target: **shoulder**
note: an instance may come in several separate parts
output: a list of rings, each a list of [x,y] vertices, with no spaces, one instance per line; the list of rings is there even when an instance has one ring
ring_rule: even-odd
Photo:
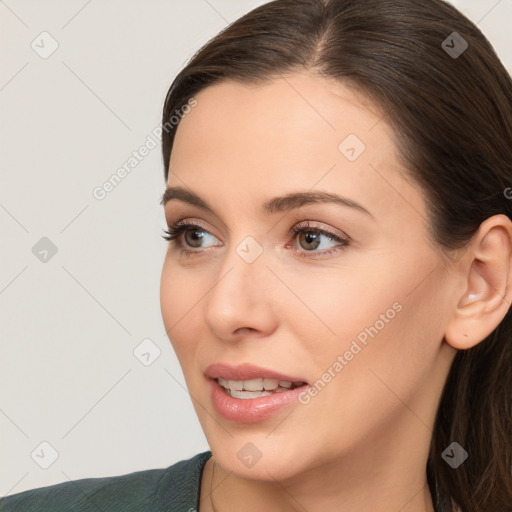
[[[189,459],[181,461],[167,468],[145,470],[117,476],[82,479],[24,491],[0,499],[0,512],[27,512],[50,511],[54,512],[125,511],[143,511],[154,512],[180,510],[186,511],[197,506],[201,475],[205,464],[212,453],[208,451],[196,455]]]

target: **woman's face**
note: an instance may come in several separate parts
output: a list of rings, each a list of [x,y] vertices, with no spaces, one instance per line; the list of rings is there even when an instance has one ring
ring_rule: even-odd
[[[178,222],[195,225],[169,244],[161,280],[161,306],[164,323],[181,365],[201,426],[219,463],[239,476],[260,479],[287,479],[314,467],[350,461],[352,471],[398,457],[412,468],[427,455],[438,398],[455,351],[443,342],[443,333],[455,296],[449,293],[450,277],[443,276],[443,262],[427,238],[425,202],[418,188],[404,180],[389,125],[359,96],[341,85],[319,77],[296,73],[255,86],[226,82],[206,88],[196,96],[197,104],[181,120],[172,151],[168,187],[182,187],[210,208],[173,193],[164,208],[169,227]]]

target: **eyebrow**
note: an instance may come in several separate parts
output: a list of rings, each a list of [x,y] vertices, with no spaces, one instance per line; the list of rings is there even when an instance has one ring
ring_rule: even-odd
[[[293,210],[309,204],[326,203],[333,203],[354,209],[362,212],[372,217],[374,217],[368,210],[358,203],[348,198],[337,195],[332,193],[320,191],[307,191],[305,192],[294,192],[281,196],[272,198],[264,202],[262,206],[263,211],[269,213],[275,213]],[[168,186],[162,196],[160,204],[165,205],[172,200],[178,200],[200,208],[215,215],[214,209],[205,201],[195,193],[183,187],[172,187]]]

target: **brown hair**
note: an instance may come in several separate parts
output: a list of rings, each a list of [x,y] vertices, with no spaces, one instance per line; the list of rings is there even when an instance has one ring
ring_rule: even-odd
[[[227,27],[198,51],[174,80],[164,101],[162,147],[166,182],[168,177],[170,155],[177,126],[169,129],[169,117],[202,89],[226,79],[256,83],[274,78],[285,72],[305,70],[356,88],[381,107],[387,121],[393,129],[395,140],[407,172],[422,190],[428,206],[429,228],[432,239],[446,255],[465,246],[485,219],[500,212],[512,219],[512,205],[504,191],[512,184],[512,80],[487,39],[475,25],[452,6],[440,0],[276,0],[255,9]],[[511,512],[512,504],[512,315],[510,309],[501,323],[486,339],[472,348],[458,351],[451,368],[441,398],[434,428],[426,471],[433,501],[438,511],[453,511],[452,500],[465,512]],[[455,440],[469,453],[468,460],[454,470],[440,455]],[[469,44],[460,56],[447,51],[455,46],[453,32]]]

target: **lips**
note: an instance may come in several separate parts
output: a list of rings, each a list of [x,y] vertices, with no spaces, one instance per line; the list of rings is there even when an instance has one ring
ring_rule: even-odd
[[[213,364],[206,369],[205,374],[209,379],[209,386],[214,407],[224,418],[234,422],[248,423],[261,421],[276,413],[284,407],[297,401],[299,394],[307,383],[304,379],[249,364],[234,366],[223,364]]]

